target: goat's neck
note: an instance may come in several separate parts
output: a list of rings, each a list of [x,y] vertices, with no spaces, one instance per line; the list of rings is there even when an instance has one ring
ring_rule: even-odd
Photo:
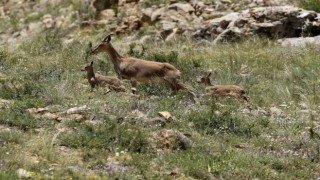
[[[122,57],[114,48],[110,43],[109,45],[106,49],[107,54],[108,54],[111,59],[112,63],[116,66],[117,66],[121,63],[122,59]]]
[[[205,83],[205,86],[213,86],[213,85],[210,80],[211,79],[206,79],[204,83]]]
[[[112,63],[114,64],[114,68],[117,75],[119,79],[122,79],[121,71],[120,70],[119,65],[122,61],[122,57],[114,48],[110,43],[106,50],[107,53],[111,59]]]
[[[87,76],[88,80],[91,80],[91,78],[95,78],[95,74],[93,70],[94,69],[89,69],[87,72]]]

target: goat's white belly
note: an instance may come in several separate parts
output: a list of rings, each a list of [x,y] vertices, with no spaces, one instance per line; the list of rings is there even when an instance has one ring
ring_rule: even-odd
[[[138,80],[136,81],[147,83],[160,83],[164,82],[164,79],[162,78],[157,77],[149,78],[140,77],[136,79]]]

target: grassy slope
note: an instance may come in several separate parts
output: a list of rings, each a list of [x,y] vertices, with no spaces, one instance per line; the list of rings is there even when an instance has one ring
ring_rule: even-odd
[[[105,94],[102,89],[90,93],[84,73],[78,70],[85,64],[84,56],[87,40],[98,42],[95,36],[84,37],[67,45],[61,44],[59,39],[46,40],[42,34],[20,46],[16,51],[11,52],[4,47],[0,49],[0,61],[1,73],[0,98],[15,100],[8,108],[1,107],[0,120],[0,179],[16,177],[16,170],[21,167],[29,171],[34,178],[84,178],[103,178],[107,176],[127,178],[195,178],[204,179],[212,177],[231,179],[250,179],[254,178],[269,179],[314,179],[319,177],[320,161],[319,147],[320,139],[315,135],[311,138],[309,128],[320,135],[319,118],[319,97],[320,71],[319,48],[311,47],[300,49],[280,47],[271,41],[256,39],[246,40],[240,43],[221,45],[203,44],[191,41],[180,41],[171,44],[167,43],[151,42],[144,46],[148,49],[143,53],[130,53],[143,58],[170,62],[181,70],[184,82],[193,87],[199,94],[203,93],[203,86],[196,84],[194,78],[202,70],[213,70],[213,80],[220,84],[237,84],[245,87],[254,105],[260,109],[248,114],[245,106],[232,99],[222,99],[216,104],[213,99],[201,98],[197,104],[190,103],[186,93],[181,91],[176,97],[169,97],[169,90],[158,85],[139,85],[138,89],[140,97],[129,97],[113,93]],[[86,105],[90,107],[89,112],[96,115],[96,120],[103,122],[98,125],[92,125],[86,122],[56,122],[46,119],[34,119],[25,109],[32,107],[43,107],[57,105],[50,111],[64,111],[72,107]],[[158,154],[161,149],[156,135],[163,129],[170,129],[192,135],[193,147],[187,150],[162,151]],[[95,69],[110,75],[114,74],[112,66],[104,54],[89,58],[95,61]],[[170,111],[177,121],[165,124],[164,127],[149,125],[151,121],[158,117],[157,112]],[[107,175],[98,167],[104,167],[111,159],[130,169],[124,173],[115,173]],[[129,53],[129,44],[124,44],[122,39],[114,39],[113,43],[122,55]],[[272,106],[283,110],[281,114],[267,112]],[[131,87],[126,80],[126,87]]]

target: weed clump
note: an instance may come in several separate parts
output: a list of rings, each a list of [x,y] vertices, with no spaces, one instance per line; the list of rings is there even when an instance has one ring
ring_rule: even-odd
[[[149,147],[147,139],[146,140],[147,135],[140,129],[127,125],[119,126],[116,121],[108,120],[106,118],[105,123],[97,126],[83,125],[80,126],[75,124],[73,128],[77,131],[66,134],[61,137],[61,143],[59,144],[66,146],[74,148],[90,148],[107,149],[112,152],[115,148],[125,150],[126,149],[132,152],[136,152],[141,153],[146,151]]]

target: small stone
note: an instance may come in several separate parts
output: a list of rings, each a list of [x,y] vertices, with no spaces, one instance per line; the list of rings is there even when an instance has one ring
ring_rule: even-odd
[[[167,120],[172,119],[172,116],[170,112],[166,111],[162,111],[157,113],[162,117],[163,117]]]
[[[180,148],[184,150],[191,148],[192,144],[192,142],[187,136],[183,134],[179,134],[178,136],[177,134],[177,138]]]
[[[71,108],[66,111],[67,114],[71,114],[82,113],[88,110],[89,108],[85,105],[80,107],[75,107]]]
[[[31,177],[31,173],[24,169],[21,168],[16,171],[18,177],[23,178],[30,178]]]
[[[282,114],[282,110],[276,107],[271,107],[270,110],[271,113],[275,115],[281,115]]]

